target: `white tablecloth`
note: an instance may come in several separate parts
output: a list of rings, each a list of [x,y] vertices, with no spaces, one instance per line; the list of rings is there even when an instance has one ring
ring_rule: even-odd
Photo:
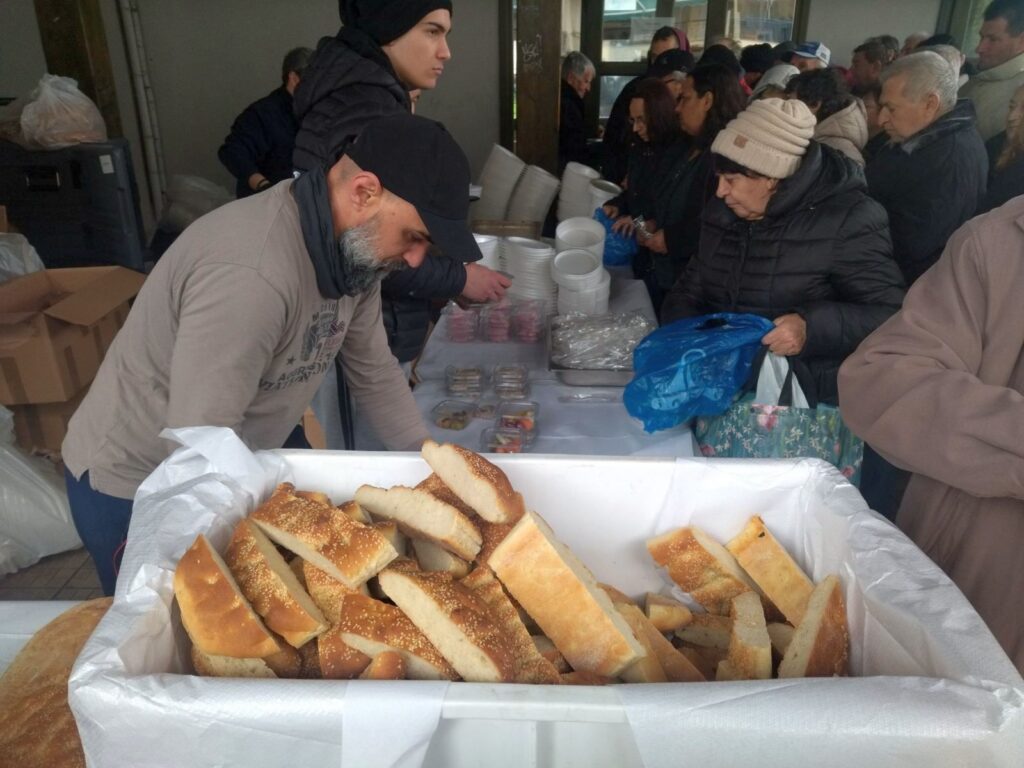
[[[78,603],[78,601],[0,601],[0,675],[4,672],[23,647],[37,631],[58,616]]]
[[[624,409],[621,387],[573,387],[562,384],[548,368],[545,344],[471,342],[459,343],[447,340],[447,318],[443,317],[428,340],[415,372],[421,381],[414,390],[414,397],[434,440],[455,443],[474,450],[481,450],[481,432],[495,420],[473,420],[465,430],[448,430],[436,426],[430,412],[441,401],[449,398],[445,390],[445,371],[448,366],[482,366],[486,370],[497,364],[516,364],[525,366],[529,371],[531,392],[527,399],[538,402],[537,438],[529,449],[530,453],[633,456],[679,457],[693,456],[694,448],[691,433],[685,426],[648,435]],[[645,287],[640,280],[613,278],[610,312],[640,311],[655,323],[655,314]],[[498,403],[493,391],[485,390],[480,401]]]

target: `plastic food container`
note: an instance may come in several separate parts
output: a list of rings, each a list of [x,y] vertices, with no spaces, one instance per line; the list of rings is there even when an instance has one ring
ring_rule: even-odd
[[[488,421],[492,420],[496,417],[497,409],[497,404],[493,402],[482,402],[476,404],[476,409],[474,415],[475,418]]]
[[[483,431],[481,437],[481,451],[489,453],[520,453],[526,451],[527,443],[523,430],[516,428],[490,427]]]
[[[475,398],[480,396],[485,386],[485,375],[483,369],[478,366],[449,366],[446,370],[446,390],[448,395],[455,398]]]
[[[493,388],[496,395],[503,400],[523,400],[529,396],[528,370],[523,366],[517,365],[498,365],[493,369],[492,378]]]
[[[511,333],[514,340],[520,342],[535,343],[541,340],[544,335],[547,309],[546,303],[542,300],[524,300],[514,304],[511,316]]]
[[[537,419],[539,411],[539,404],[533,401],[514,401],[510,400],[502,403],[498,406],[495,426],[501,428],[518,428],[522,430],[528,445],[533,443],[537,433]]]
[[[476,411],[475,404],[459,400],[444,400],[437,404],[431,411],[432,419],[435,425],[443,429],[459,431],[465,429],[473,418]]]
[[[505,304],[495,304],[485,307],[482,312],[479,325],[481,338],[487,342],[503,343],[512,340],[512,325],[513,309],[511,305]]]
[[[456,304],[450,303],[444,308],[443,313],[447,319],[447,338],[454,342],[470,342],[478,339],[479,309],[472,307],[464,310]]]

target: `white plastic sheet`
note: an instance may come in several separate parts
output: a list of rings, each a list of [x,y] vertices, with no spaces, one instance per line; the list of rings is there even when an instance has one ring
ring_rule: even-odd
[[[0,233],[0,283],[4,282],[13,278],[34,272],[44,270],[44,265],[37,252],[24,235],[16,233]]]
[[[115,604],[87,645],[71,676],[70,697],[91,766],[327,765],[486,766],[594,764],[675,766],[681,763],[779,766],[1024,765],[1024,682],[959,591],[895,528],[868,510],[857,492],[824,463],[807,461],[661,460],[522,455],[498,460],[516,486],[600,579],[634,595],[669,587],[647,556],[643,541],[655,533],[694,521],[722,540],[736,533],[751,514],[759,514],[815,580],[835,571],[843,581],[850,622],[853,678],[590,688],[396,682],[386,685],[386,696],[358,681],[213,680],[182,675],[187,646],[173,604],[172,579],[175,562],[199,531],[223,547],[233,523],[283,479],[345,499],[361,484],[416,483],[430,471],[418,456],[296,451],[253,455],[227,430],[180,430],[186,444],[147,480],[138,495]]]
[[[14,444],[12,412],[0,405],[0,575],[11,573],[36,563],[42,557],[80,547],[81,542],[71,518],[64,482],[54,465],[44,459],[26,455]]]

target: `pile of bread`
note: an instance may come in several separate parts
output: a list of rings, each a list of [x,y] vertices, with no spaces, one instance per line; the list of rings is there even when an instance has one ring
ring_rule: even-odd
[[[414,488],[360,486],[353,499],[337,506],[323,493],[298,491],[286,483],[236,528],[223,557],[200,534],[175,569],[174,588],[197,674],[236,677],[319,677],[331,679],[430,679],[547,684],[601,684],[613,682],[679,682],[770,677],[773,644],[782,656],[781,676],[846,674],[846,621],[837,580],[831,576],[815,588],[757,519],[728,547],[739,558],[691,527],[649,541],[652,557],[709,612],[692,612],[673,599],[648,594],[644,610],[614,587],[600,584],[536,513],[528,510],[504,473],[485,458],[458,446],[427,441],[421,452],[433,473]]]

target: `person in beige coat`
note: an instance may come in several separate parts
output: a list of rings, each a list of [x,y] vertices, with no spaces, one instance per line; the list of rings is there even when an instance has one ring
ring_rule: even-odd
[[[1024,218],[1024,197],[1018,197],[995,211],[967,222],[952,236],[941,259],[912,286],[900,311],[868,337],[839,370],[839,402],[845,422],[889,461],[913,473],[896,520],[898,526],[951,577],[975,607],[1020,671],[1024,672],[1024,524]]]
[[[1009,111],[1009,103],[1014,91],[1024,83],[1024,2],[1020,0],[994,0],[986,7],[977,48],[979,73],[973,77],[960,89],[959,97],[971,99],[974,103],[978,118],[978,130],[986,141],[1002,131]]]

